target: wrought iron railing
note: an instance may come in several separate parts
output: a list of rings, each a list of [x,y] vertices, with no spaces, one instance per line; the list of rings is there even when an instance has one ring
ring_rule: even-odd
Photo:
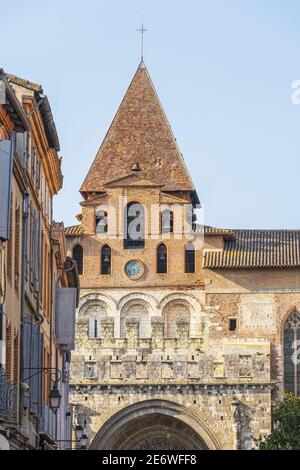
[[[0,416],[6,419],[16,421],[17,419],[17,384],[11,380],[7,379],[4,369],[0,366]]]

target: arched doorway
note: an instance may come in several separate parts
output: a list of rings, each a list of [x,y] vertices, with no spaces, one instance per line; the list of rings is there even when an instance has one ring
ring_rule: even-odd
[[[206,425],[195,415],[183,406],[169,401],[168,400],[148,400],[131,405],[121,410],[111,417],[101,428],[95,437],[91,445],[91,449],[106,450],[198,450],[219,449],[220,447],[215,437]]]

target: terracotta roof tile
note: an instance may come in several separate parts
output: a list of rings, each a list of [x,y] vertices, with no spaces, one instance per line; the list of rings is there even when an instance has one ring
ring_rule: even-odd
[[[205,268],[244,268],[285,267],[300,267],[300,230],[232,230],[234,237],[230,239],[224,238],[224,250],[205,250],[203,261]]]
[[[68,236],[73,236],[80,235],[82,232],[82,228],[80,224],[72,226],[70,226],[65,228],[65,235]]]

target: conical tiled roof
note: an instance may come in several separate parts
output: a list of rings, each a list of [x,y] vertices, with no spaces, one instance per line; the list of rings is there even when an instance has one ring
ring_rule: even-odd
[[[139,176],[155,181],[163,186],[163,191],[194,191],[194,187],[173,135],[169,124],[147,70],[142,62],[137,70],[99,150],[93,162],[80,190],[83,194],[91,192],[98,192],[105,191],[104,185],[108,182],[129,174],[133,165],[138,162],[140,169]]]

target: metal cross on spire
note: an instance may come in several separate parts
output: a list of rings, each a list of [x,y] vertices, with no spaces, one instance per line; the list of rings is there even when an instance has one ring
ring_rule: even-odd
[[[148,31],[150,31],[144,28],[144,24],[142,24],[141,28],[137,30],[137,31],[141,33],[141,63],[143,63],[144,47],[144,33]]]

